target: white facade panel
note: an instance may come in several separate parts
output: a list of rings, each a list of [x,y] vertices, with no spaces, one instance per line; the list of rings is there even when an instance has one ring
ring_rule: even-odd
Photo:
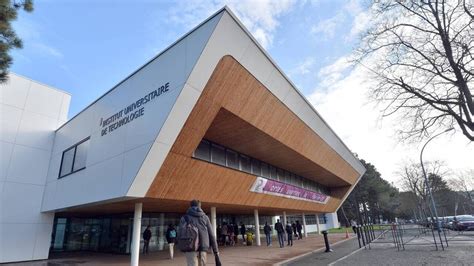
[[[23,261],[32,260],[35,247],[38,243],[37,244],[35,240],[37,224],[29,223],[0,223],[0,235],[3,237],[0,237],[0,263],[8,262]],[[47,253],[40,257],[43,259],[47,258]]]
[[[5,262],[21,261],[47,258],[49,249],[52,226],[52,221],[54,214],[41,214],[41,208],[50,159],[54,135],[60,116],[61,107],[64,98],[71,98],[68,94],[11,73],[8,84],[0,86],[2,131],[0,145],[0,171],[1,175],[0,204],[0,263]],[[63,109],[67,114],[68,101],[64,105]]]
[[[121,191],[122,195],[127,194],[129,189],[137,175],[139,170],[143,163],[153,143],[153,141],[128,151],[125,153],[124,158],[122,175],[121,186]]]
[[[0,141],[10,142],[11,143],[15,142],[16,137],[19,127],[21,121],[22,111],[20,108],[2,104],[0,110]]]
[[[21,145],[15,145],[13,151],[10,162],[7,177],[7,181],[30,184],[41,185],[44,187],[50,159],[50,151],[43,150],[32,147],[25,146]]]
[[[31,83],[31,81],[27,79],[14,74],[10,72],[9,79],[6,84],[0,85],[0,104],[8,105],[11,106],[23,109],[25,106],[28,93]]]
[[[8,170],[10,164],[11,158],[13,151],[14,144],[12,143],[0,141],[0,181],[5,180],[7,176]]]
[[[57,119],[58,119],[61,110],[62,100],[64,93],[47,87],[43,85],[37,83],[31,82],[30,89],[25,106],[26,111],[32,112],[40,114]]]
[[[52,147],[54,136],[54,131],[57,127],[58,118],[51,118],[51,117],[30,112],[25,112],[22,117],[19,128],[16,138],[16,143],[18,144],[50,151]]]

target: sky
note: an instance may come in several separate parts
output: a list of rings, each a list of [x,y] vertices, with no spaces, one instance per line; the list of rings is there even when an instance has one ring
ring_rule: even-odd
[[[24,43],[24,49],[12,51],[14,61],[11,71],[68,92],[72,95],[69,119],[176,40],[223,6],[228,5],[286,74],[352,151],[375,166],[385,179],[399,187],[398,172],[405,163],[418,162],[421,145],[400,142],[396,133],[397,119],[390,117],[381,119],[380,108],[368,99],[370,82],[363,67],[351,65],[348,61],[357,45],[360,36],[372,21],[370,12],[361,0],[241,0],[145,1],[102,0],[94,1],[65,0],[59,1],[35,0],[33,13],[20,13],[13,26]],[[474,168],[474,143],[470,143],[458,131],[449,135],[439,137],[426,148],[424,156],[427,160],[442,160],[452,175],[460,171]]]

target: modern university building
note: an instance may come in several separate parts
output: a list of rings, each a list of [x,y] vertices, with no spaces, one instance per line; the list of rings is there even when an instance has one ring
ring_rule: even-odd
[[[228,8],[223,8],[122,81],[71,119],[66,120],[71,96],[66,93],[13,74],[7,84],[1,86],[0,235],[0,262],[8,262],[47,259],[50,252],[77,251],[93,251],[132,254],[132,264],[137,265],[142,230],[149,224],[153,233],[150,249],[159,250],[165,247],[164,230],[169,223],[176,223],[193,199],[201,200],[205,211],[210,215],[214,229],[223,222],[244,224],[249,228],[258,228],[257,237],[265,222],[273,223],[278,216],[283,220],[304,222],[307,232],[338,226],[336,211],[365,171],[364,167],[237,19]]]

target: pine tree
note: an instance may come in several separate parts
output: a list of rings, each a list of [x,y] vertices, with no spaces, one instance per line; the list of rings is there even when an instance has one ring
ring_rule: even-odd
[[[17,19],[17,14],[18,10],[22,9],[27,12],[31,12],[33,9],[33,4],[32,0],[14,1],[16,0],[0,0],[0,83],[6,82],[8,78],[8,70],[12,63],[12,58],[9,54],[10,49],[15,48],[22,48],[22,43],[21,39],[17,36],[14,30],[11,25],[11,22]]]

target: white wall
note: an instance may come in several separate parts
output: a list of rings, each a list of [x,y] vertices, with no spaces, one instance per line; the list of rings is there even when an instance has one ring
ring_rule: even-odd
[[[72,119],[57,131],[52,156],[50,170],[48,174],[43,210],[48,211],[60,209],[78,205],[120,198],[126,196],[145,158],[149,153],[150,147],[157,142],[164,146],[165,139],[170,139],[169,134],[162,136],[164,131],[168,132],[169,128],[162,129],[164,123],[168,120],[167,126],[179,132],[180,128],[174,121],[169,119],[170,112],[176,104],[178,97],[186,99],[188,92],[182,96],[182,90],[188,77],[220,17],[216,16],[180,40],[148,63]],[[144,115],[105,135],[101,135],[100,121],[113,115],[168,82],[170,90],[144,105]],[[59,179],[58,175],[63,151],[90,136],[90,142],[85,169]],[[166,156],[168,150],[160,149],[160,156]],[[146,177],[153,178],[157,169]],[[159,132],[162,137],[157,139]]]
[[[47,258],[49,250],[54,213],[40,213],[41,205],[54,137],[54,131],[66,121],[71,97],[66,93],[11,73],[9,83],[0,86],[0,118],[1,122],[0,131],[0,262],[22,261]]]

